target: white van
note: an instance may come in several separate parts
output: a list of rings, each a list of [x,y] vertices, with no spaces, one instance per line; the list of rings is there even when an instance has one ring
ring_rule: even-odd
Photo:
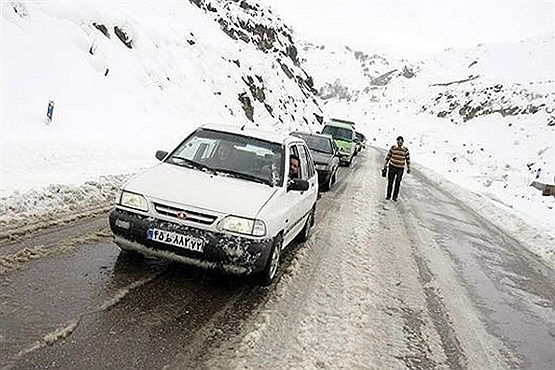
[[[276,275],[282,250],[296,238],[305,242],[313,225],[318,191],[318,181],[311,153],[302,139],[284,134],[243,127],[218,125],[204,125],[196,130],[171,152],[158,151],[155,156],[162,162],[129,180],[120,191],[115,209],[110,213],[109,220],[116,244],[124,250],[173,260],[208,268],[218,268],[239,274],[250,273],[258,274],[262,285],[269,285]],[[289,179],[289,163],[292,156],[300,158],[298,178]]]

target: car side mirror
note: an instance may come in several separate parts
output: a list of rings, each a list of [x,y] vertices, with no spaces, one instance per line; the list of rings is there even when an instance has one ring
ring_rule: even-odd
[[[160,150],[159,149],[156,153],[155,157],[159,160],[161,161],[167,156],[168,152]]]
[[[288,181],[287,190],[298,191],[305,191],[309,189],[309,183],[307,180],[301,179],[292,179]]]

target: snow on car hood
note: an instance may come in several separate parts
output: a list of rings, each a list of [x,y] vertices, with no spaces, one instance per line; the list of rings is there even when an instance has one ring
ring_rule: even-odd
[[[262,207],[277,190],[267,185],[221,175],[213,175],[207,172],[165,163],[161,163],[132,179],[125,185],[124,190],[138,193],[156,199],[212,211],[254,218]]]

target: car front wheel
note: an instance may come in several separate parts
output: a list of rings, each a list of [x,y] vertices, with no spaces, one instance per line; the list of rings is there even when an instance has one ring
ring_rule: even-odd
[[[311,229],[314,224],[315,210],[316,205],[314,205],[309,213],[305,224],[298,236],[298,241],[301,242],[306,242],[309,238]]]
[[[282,235],[278,234],[275,238],[267,261],[265,266],[263,270],[259,276],[259,284],[263,286],[269,286],[273,281],[277,272],[279,265],[281,252],[283,241]]]

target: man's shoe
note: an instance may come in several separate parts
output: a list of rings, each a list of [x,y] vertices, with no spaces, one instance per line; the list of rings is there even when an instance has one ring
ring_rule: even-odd
[[[384,199],[389,200],[390,200],[390,197],[387,197]]]
[[[393,198],[393,201],[397,202],[397,198]]]

